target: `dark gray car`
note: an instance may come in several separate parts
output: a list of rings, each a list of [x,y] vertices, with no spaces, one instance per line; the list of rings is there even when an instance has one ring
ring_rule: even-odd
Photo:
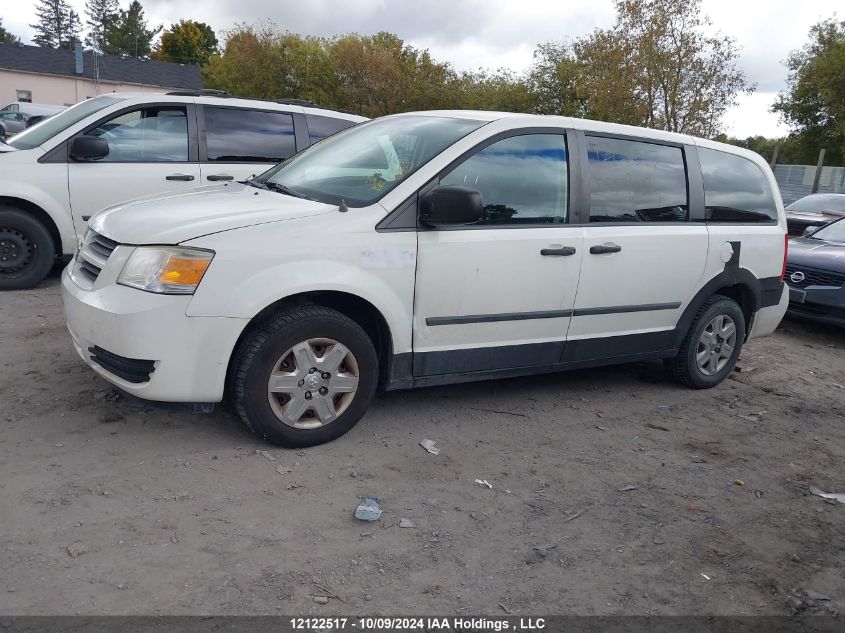
[[[789,314],[808,318],[845,327],[845,217],[807,234],[790,241],[785,279],[790,289]]]
[[[0,112],[0,138],[5,138],[10,137],[25,129],[30,115],[20,112]]]
[[[809,226],[822,226],[839,218],[845,216],[845,194],[837,193],[819,193],[811,194],[793,202],[785,207],[788,232],[790,236],[801,236]]]

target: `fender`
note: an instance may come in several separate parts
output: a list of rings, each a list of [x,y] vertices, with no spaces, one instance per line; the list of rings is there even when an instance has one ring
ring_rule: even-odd
[[[781,297],[783,281],[778,277],[758,278],[748,270],[739,266],[741,247],[741,242],[730,242],[733,248],[733,255],[726,264],[723,271],[711,279],[700,289],[689,303],[684,311],[675,328],[674,343],[676,347],[680,345],[687,333],[697,312],[706,300],[723,288],[733,286],[740,286],[748,290],[751,299],[750,316],[746,336],[750,333],[754,315],[762,308],[777,305]]]
[[[251,319],[272,304],[293,296],[313,292],[335,291],[355,296],[368,302],[381,314],[390,331],[394,353],[410,352],[412,315],[413,267],[408,275],[408,296],[404,301],[397,290],[380,277],[358,266],[325,260],[319,267],[314,267],[312,262],[302,264],[287,262],[262,270],[235,286],[226,298],[225,304],[218,303],[216,294],[212,289],[201,284],[186,311],[187,316],[225,316]],[[278,283],[273,282],[280,278],[287,279],[284,294],[277,294]],[[236,313],[224,314],[220,311],[227,306],[237,306]]]
[[[72,254],[78,246],[76,233],[68,207],[68,199],[62,200],[58,199],[43,189],[36,187],[22,179],[18,180],[13,180],[8,170],[4,169],[3,178],[0,182],[0,200],[4,200],[13,205],[16,199],[26,204],[37,207],[52,219],[58,231],[61,241],[60,245],[62,254]],[[67,195],[67,181],[65,176],[63,192]],[[47,179],[50,175],[44,174]]]

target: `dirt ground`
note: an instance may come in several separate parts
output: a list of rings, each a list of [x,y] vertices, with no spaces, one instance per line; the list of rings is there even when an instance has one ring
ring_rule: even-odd
[[[845,610],[845,505],[809,494],[809,486],[845,493],[845,331],[788,320],[774,336],[752,342],[744,351],[740,371],[715,390],[693,391],[665,381],[657,363],[383,394],[355,430],[333,444],[292,452],[261,443],[229,411],[200,414],[147,407],[120,398],[76,356],[65,328],[56,274],[35,290],[0,294],[0,614],[506,614],[790,614],[792,607],[812,614]],[[375,524],[352,518],[359,498],[367,493],[380,497],[385,515]],[[425,437],[436,441],[442,452],[434,457],[418,445]],[[416,527],[398,528],[400,518],[410,519]],[[473,484],[476,477],[490,482],[492,489]]]

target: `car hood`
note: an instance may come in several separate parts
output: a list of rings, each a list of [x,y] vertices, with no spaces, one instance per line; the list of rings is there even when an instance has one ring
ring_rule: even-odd
[[[130,244],[174,244],[206,235],[254,225],[322,214],[337,210],[336,206],[294,197],[237,183],[188,190],[182,194],[152,196],[107,208],[96,215],[88,223],[94,231],[118,242]]]
[[[18,149],[9,145],[3,141],[0,140],[0,153],[5,153],[14,152],[18,151]]]
[[[845,244],[801,237],[791,240],[788,249],[788,263],[795,266],[804,266],[836,272],[845,272]]]

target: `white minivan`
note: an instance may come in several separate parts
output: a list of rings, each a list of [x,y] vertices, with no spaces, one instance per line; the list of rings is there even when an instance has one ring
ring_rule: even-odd
[[[46,276],[58,258],[70,259],[87,229],[87,220],[105,207],[150,194],[177,193],[205,184],[244,179],[263,172],[294,153],[335,132],[367,119],[293,100],[274,102],[227,97],[215,92],[213,97],[204,90],[163,94],[109,94],[83,101],[0,143],[0,290],[29,288]]]
[[[309,446],[339,437],[363,416],[377,388],[398,389],[530,374],[648,359],[663,359],[671,375],[695,389],[716,386],[731,372],[745,340],[773,332],[789,303],[783,275],[786,246],[784,212],[772,173],[760,156],[743,149],[678,134],[576,119],[486,112],[446,111],[392,115],[340,132],[245,184],[234,183],[119,206],[96,216],[77,256],[63,273],[62,286],[68,327],[78,353],[96,372],[126,392],[150,400],[216,404],[227,394],[246,423],[261,437],[284,446]]]

